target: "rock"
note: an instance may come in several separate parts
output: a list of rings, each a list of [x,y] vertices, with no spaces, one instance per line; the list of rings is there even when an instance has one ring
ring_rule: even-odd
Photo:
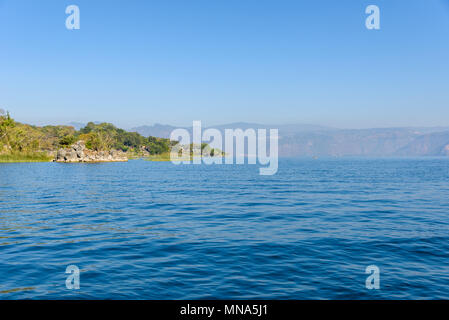
[[[66,150],[64,149],[59,149],[56,155],[56,159],[64,159],[66,154]]]
[[[72,149],[72,150],[67,151],[65,156],[64,159],[65,160],[69,162],[74,162],[78,160],[78,157],[76,151]]]
[[[76,142],[76,143],[72,145],[72,149],[76,151],[77,153],[81,153],[82,152],[86,149],[85,144],[83,141],[80,141]]]
[[[125,153],[121,151],[117,150],[105,151],[95,151],[87,149],[85,145],[84,141],[78,141],[69,148],[63,149],[59,149],[56,154],[54,162],[65,162],[69,163],[76,162],[116,162],[129,161]]]

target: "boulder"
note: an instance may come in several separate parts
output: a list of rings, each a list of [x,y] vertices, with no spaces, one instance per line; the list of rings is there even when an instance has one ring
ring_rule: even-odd
[[[56,154],[54,162],[64,162],[68,163],[79,162],[116,162],[129,161],[125,153],[121,151],[117,150],[105,151],[96,151],[87,149],[85,145],[84,141],[78,141],[69,148],[63,149],[59,149]]]

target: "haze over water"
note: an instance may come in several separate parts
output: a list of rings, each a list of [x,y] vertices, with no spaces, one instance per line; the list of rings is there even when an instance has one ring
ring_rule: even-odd
[[[420,159],[280,160],[278,173],[273,176],[259,176],[257,166],[242,165],[198,166],[136,160],[127,163],[83,164],[34,163],[30,164],[0,164],[0,299],[30,298],[35,299],[80,298],[85,299],[201,299],[205,298],[268,299],[396,299],[449,298],[449,160],[440,158]],[[381,269],[380,290],[366,290],[365,285],[365,267],[375,264]],[[80,290],[67,290],[65,268],[73,263],[81,269]]]

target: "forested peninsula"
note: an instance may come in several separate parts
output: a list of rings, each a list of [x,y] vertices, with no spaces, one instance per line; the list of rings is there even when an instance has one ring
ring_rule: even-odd
[[[97,123],[89,122],[85,127],[78,130],[71,126],[58,125],[54,126],[50,125],[41,127],[21,123],[16,121],[6,112],[0,112],[0,162],[44,162],[49,161],[74,162],[126,161],[130,159],[143,157],[156,160],[168,159],[171,146],[176,145],[178,142],[163,138],[149,136],[145,137],[135,132],[128,132],[109,123]]]

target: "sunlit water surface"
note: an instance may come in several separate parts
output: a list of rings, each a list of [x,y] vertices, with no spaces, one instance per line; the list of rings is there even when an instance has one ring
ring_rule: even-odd
[[[0,164],[0,299],[217,299],[394,299],[449,298],[449,159],[335,160],[281,160],[278,175],[260,177],[257,166],[243,165],[178,165],[140,160],[127,163],[81,164],[36,163],[30,164]],[[380,290],[368,290],[365,286],[365,267],[374,264],[380,268]],[[66,266],[76,264],[81,269],[80,290],[66,289]]]

